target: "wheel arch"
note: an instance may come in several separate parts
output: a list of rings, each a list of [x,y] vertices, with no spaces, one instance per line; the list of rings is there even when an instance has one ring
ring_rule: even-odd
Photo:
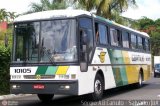
[[[144,68],[140,67],[139,74],[143,75],[142,76],[142,80],[144,81],[144,74],[143,69]]]

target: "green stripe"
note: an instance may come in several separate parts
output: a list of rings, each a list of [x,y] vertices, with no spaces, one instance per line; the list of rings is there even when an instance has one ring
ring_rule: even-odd
[[[56,72],[58,68],[58,66],[49,66],[45,74],[46,75],[54,75]]]
[[[120,86],[128,84],[127,75],[126,74],[126,70],[125,66],[112,66],[114,77],[116,82],[116,86]],[[111,61],[111,64],[125,64],[123,58],[122,51],[120,50],[116,50],[108,49],[109,56]]]
[[[48,66],[39,66],[36,72],[36,76],[37,74],[40,75],[44,75],[46,73]]]

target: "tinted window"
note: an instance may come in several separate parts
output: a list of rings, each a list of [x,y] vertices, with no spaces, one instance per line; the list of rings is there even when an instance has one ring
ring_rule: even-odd
[[[89,59],[91,59],[91,57],[93,46],[93,36],[92,23],[91,19],[87,18],[80,18],[80,35],[81,37],[83,33],[84,34],[86,35],[86,38],[88,45]],[[82,45],[82,41],[80,41],[81,43],[80,48]]]
[[[145,49],[146,51],[150,51],[149,40],[147,39],[145,39]]]
[[[91,19],[85,18],[80,18],[80,27],[83,28],[87,28],[92,29],[92,23]]]
[[[136,35],[132,34],[131,35],[131,47],[132,49],[136,49],[137,47],[136,39]]]
[[[128,48],[129,48],[129,33],[124,31],[122,33],[122,37],[123,47]]]
[[[30,22],[32,23],[23,24],[19,24],[15,25],[16,43],[15,41],[16,45],[15,52],[14,60],[16,61],[20,61],[37,62],[38,60],[38,55],[39,39],[40,27],[40,23],[38,22]]]
[[[67,19],[69,20],[62,20],[46,21],[42,21],[41,24],[41,52],[40,59],[41,57],[41,62],[47,62],[53,60],[51,61],[58,62],[64,62],[77,61],[77,57],[76,40],[76,29],[75,31],[76,25],[76,21],[72,19]]]
[[[107,38],[106,40],[107,34],[106,27],[103,25],[99,24],[99,32],[100,44],[107,44]]]
[[[160,69],[160,64],[155,64],[155,68],[158,69]]]
[[[121,42],[121,39],[119,30],[112,28],[111,27],[110,31],[111,45],[116,46],[120,46]]]
[[[139,37],[138,35],[138,49],[143,49],[142,38],[143,37]]]

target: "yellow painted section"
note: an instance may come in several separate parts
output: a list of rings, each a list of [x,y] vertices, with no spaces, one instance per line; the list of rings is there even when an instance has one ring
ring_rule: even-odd
[[[137,82],[138,76],[138,65],[126,65],[126,71],[128,82],[128,84],[131,84]],[[126,64],[131,64],[130,61],[130,59],[127,51],[122,51],[124,62]]]
[[[59,66],[57,70],[56,74],[66,74],[69,67],[70,66]]]
[[[150,68],[151,70],[151,65],[145,65],[144,67],[143,65],[144,78],[144,80],[148,80],[151,76],[151,72]]]

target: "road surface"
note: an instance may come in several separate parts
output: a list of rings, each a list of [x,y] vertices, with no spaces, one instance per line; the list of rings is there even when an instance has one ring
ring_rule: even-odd
[[[160,78],[152,78],[143,84],[145,85],[141,88],[137,89],[133,86],[127,86],[114,89],[108,90],[105,91],[104,96],[102,100],[98,102],[86,101],[87,100],[83,99],[83,96],[72,96],[56,95],[53,100],[52,102],[45,104],[39,101],[38,97],[35,95],[19,98],[7,100],[8,104],[9,105],[28,106],[95,106],[99,105],[104,106],[116,106],[114,105],[121,106],[125,106],[123,105],[130,106],[160,106]]]

